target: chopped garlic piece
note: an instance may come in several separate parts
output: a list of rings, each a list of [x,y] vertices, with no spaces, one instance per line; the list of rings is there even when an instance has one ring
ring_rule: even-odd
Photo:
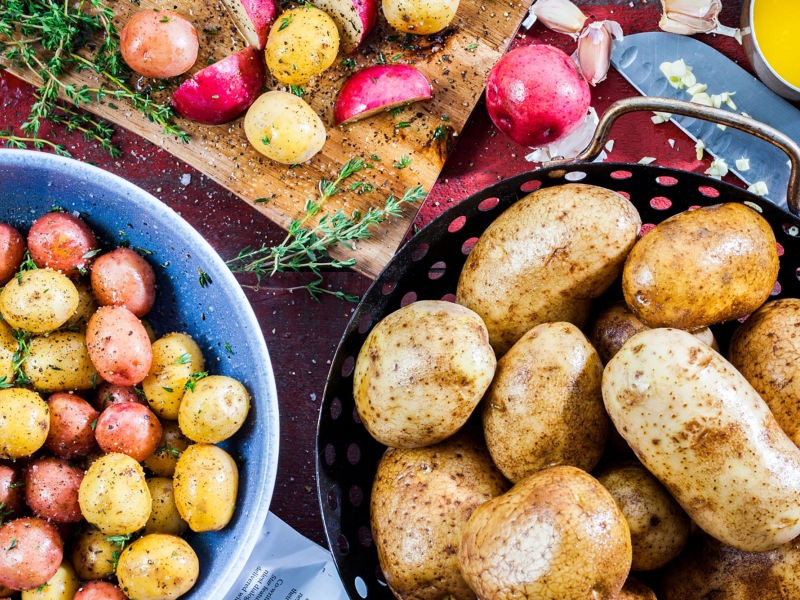
[[[749,159],[745,158],[741,158],[736,161],[736,167],[738,171],[746,171],[750,169],[750,163]]]
[[[657,159],[653,157],[643,157],[637,162],[640,164],[648,165],[656,161]]]
[[[748,187],[748,191],[759,196],[766,196],[769,192],[767,185],[764,181],[758,181]]]
[[[672,115],[670,113],[660,112],[654,112],[655,116],[651,117],[651,121],[655,124],[659,124],[664,123],[669,121]]]
[[[696,83],[696,84],[686,89],[686,93],[692,96],[707,91],[707,84]]]
[[[614,140],[609,140],[605,145],[605,149],[609,152],[611,152],[613,150],[614,144]]]
[[[714,108],[721,108],[722,102],[723,102],[722,97],[721,95],[717,94],[713,94],[710,96],[711,104]]]
[[[720,158],[714,160],[709,168],[704,173],[716,179],[720,179],[728,173],[728,167],[726,162],[722,159],[718,159]]]
[[[689,71],[686,75],[682,77],[682,82],[685,86],[690,87],[696,85],[697,82],[696,77],[691,71],[691,67],[689,67]]]
[[[691,98],[691,102],[707,106],[714,106],[711,97],[707,93],[703,92],[702,93],[696,94]]]
[[[741,115],[746,117],[751,118],[751,115],[747,114],[749,113],[743,112],[742,111]]]
[[[673,139],[668,139],[668,143],[670,144],[671,148],[674,148],[675,146],[675,140]]]
[[[723,92],[720,96],[721,100],[732,110],[737,110],[737,106],[732,99],[732,96],[735,95],[735,92]]]
[[[702,140],[697,140],[695,147],[696,149],[697,160],[702,160],[703,156],[703,152],[706,146]]]
[[[692,86],[696,84],[696,78],[692,73],[692,67],[686,65],[683,59],[673,62],[665,62],[660,65],[660,70],[665,76],[672,87],[678,89],[682,89],[688,86]]]
[[[725,131],[727,128],[727,126],[722,124],[717,124],[717,128],[723,131]]]

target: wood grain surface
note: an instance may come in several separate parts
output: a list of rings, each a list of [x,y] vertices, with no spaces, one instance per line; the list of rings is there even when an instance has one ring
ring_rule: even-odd
[[[305,86],[305,98],[325,122],[329,135],[323,150],[309,162],[292,168],[269,160],[248,145],[243,128],[243,118],[224,125],[206,126],[178,118],[176,123],[191,136],[188,145],[163,134],[160,126],[149,121],[125,102],[114,100],[88,104],[87,109],[140,135],[203,172],[285,228],[293,217],[303,213],[306,200],[314,198],[321,178],[334,178],[343,163],[359,155],[375,167],[361,172],[350,181],[367,181],[374,186],[374,192],[361,194],[344,190],[326,202],[328,213],[343,208],[347,213],[382,206],[389,194],[401,195],[407,188],[421,184],[429,191],[443,166],[454,136],[458,136],[482,93],[487,73],[507,47],[531,0],[462,0],[453,24],[441,34],[421,37],[398,35],[382,17],[361,50],[353,55],[359,69],[382,61],[413,64],[428,77],[433,89],[433,99],[406,107],[397,116],[385,111],[346,127],[335,127],[332,108],[338,91],[353,71],[341,65],[341,54],[333,67]],[[194,22],[200,38],[200,56],[190,74],[246,46],[221,2],[212,0],[141,0],[140,4],[124,0],[111,4],[116,14],[115,24],[120,30],[133,13],[161,7],[176,10]],[[419,206],[406,206],[402,216],[383,225],[372,239],[360,242],[352,252],[341,248],[337,257],[356,256],[358,272],[374,277],[390,259],[401,242]],[[101,82],[95,73],[86,71],[66,77],[65,81],[96,88]],[[8,65],[11,72],[36,85],[38,74]],[[447,140],[433,140],[433,133],[440,124],[448,129]],[[403,155],[412,159],[411,165],[402,169],[393,166]],[[266,83],[270,89],[286,89],[272,78]],[[143,78],[133,82],[139,89],[151,83]],[[153,96],[169,102],[169,90]],[[396,128],[398,123],[407,123],[408,127]]]

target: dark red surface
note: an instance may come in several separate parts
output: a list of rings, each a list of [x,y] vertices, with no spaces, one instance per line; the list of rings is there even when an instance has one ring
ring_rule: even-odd
[[[281,414],[281,444],[279,473],[271,510],[299,531],[324,545],[324,539],[315,490],[314,442],[318,409],[331,359],[355,305],[328,297],[316,303],[303,291],[268,290],[264,285],[260,291],[245,290],[259,319],[270,351],[277,382]],[[74,157],[90,162],[130,180],[175,209],[213,245],[224,259],[232,258],[242,246],[281,241],[285,233],[265,217],[186,164],[135,135],[119,128],[114,139],[124,154],[115,160],[76,133],[55,132]],[[475,109],[440,177],[415,222],[420,227],[445,209],[474,192],[504,178],[536,167],[523,159],[528,152],[495,130],[482,102]],[[699,172],[706,170],[709,161],[696,161],[694,145],[674,124],[652,125],[649,113],[624,116],[610,136],[616,141],[608,160],[636,162],[644,156],[657,157],[657,164]],[[592,18],[618,20],[627,34],[657,29],[660,12],[659,0],[598,0],[578,3]],[[24,121],[33,100],[32,87],[0,71],[0,128],[17,127]],[[599,114],[614,101],[637,94],[613,69],[606,80],[593,89],[593,105]],[[576,44],[567,36],[553,33],[536,23],[529,33],[519,36],[512,44],[549,43],[572,53]],[[327,286],[362,295],[371,281],[355,272],[326,273]],[[731,38],[705,34],[699,37],[747,68],[742,48]],[[314,279],[310,273],[280,275],[267,283],[275,287],[304,285]],[[725,25],[737,26],[742,0],[727,0],[721,20]],[[190,174],[191,182],[183,186],[181,177]],[[48,125],[41,133],[48,136]]]

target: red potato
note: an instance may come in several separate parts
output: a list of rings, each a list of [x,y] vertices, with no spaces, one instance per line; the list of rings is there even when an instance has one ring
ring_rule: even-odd
[[[384,65],[368,67],[353,75],[343,86],[337,97],[334,108],[334,118],[337,124],[346,125],[384,110],[422,100],[430,99],[432,94],[430,84],[423,74],[410,65]]]
[[[5,519],[15,516],[19,516],[24,506],[24,488],[21,484],[22,480],[18,469],[8,464],[0,463],[0,522]],[[6,513],[4,517],[2,513]]]
[[[101,449],[107,453],[121,453],[129,456],[138,462],[142,462],[152,454],[157,448],[162,435],[162,428],[158,419],[150,409],[137,403],[132,402],[110,405],[99,417],[95,431],[97,441]]]
[[[199,42],[196,30],[192,23],[178,13],[168,10],[145,10],[133,16],[126,24],[120,34],[120,50],[125,61],[133,71],[150,78],[164,78],[175,77],[189,71],[196,61],[199,48]]]
[[[138,394],[135,390],[133,386],[121,386],[105,382],[98,387],[94,403],[95,407],[101,412],[112,405],[127,402],[135,402],[149,407],[147,400]]]
[[[26,478],[25,495],[26,503],[37,516],[55,523],[74,523],[82,520],[82,515],[78,500],[78,490],[84,476],[84,471],[59,458],[43,458],[37,460],[28,467],[25,474]]]
[[[127,600],[127,598],[118,586],[104,581],[92,581],[85,584],[81,587],[73,598],[73,600]]]
[[[97,259],[92,270],[91,278],[92,290],[97,301],[102,306],[123,306],[139,317],[144,316],[152,307],[155,301],[155,273],[147,261],[134,251],[128,248],[118,248]]]
[[[266,78],[266,70],[263,60],[263,55],[251,46],[203,69],[187,80],[175,91],[172,101],[173,108],[182,116],[204,124],[221,124],[232,120],[243,114],[261,94]]]
[[[538,147],[553,143],[568,135],[578,127],[587,113],[591,99],[590,89],[570,57],[559,49],[545,45],[532,45],[515,49],[502,57],[489,72],[486,88],[486,103],[489,114],[496,126],[519,144],[531,147]]]
[[[81,219],[70,214],[61,212],[53,212],[43,215],[34,222],[28,234],[28,248],[36,267],[57,270],[69,276],[78,276],[90,267],[92,260],[92,253],[99,248],[97,239],[86,223]]]
[[[87,401],[76,395],[67,393],[54,393],[47,400],[50,412],[50,428],[44,446],[59,458],[70,459],[86,455],[96,447],[93,426],[100,414]]]
[[[4,223],[0,223],[0,286],[4,286],[14,275],[19,269],[23,261],[25,249],[25,241],[22,235],[14,228]]]
[[[345,54],[351,54],[357,50],[377,22],[378,12],[378,0],[316,0],[315,5],[330,15],[336,24],[340,35],[340,50]]]
[[[126,386],[136,385],[144,379],[149,372],[152,361],[152,348],[146,331],[137,317],[126,308],[115,306],[102,306],[92,317],[87,325],[86,342],[90,358],[103,379],[114,384]]]
[[[0,529],[0,584],[15,590],[26,590],[38,588],[51,579],[58,569],[63,559],[63,542],[55,526],[41,519],[35,518],[21,518],[6,523]]]
[[[223,0],[224,4],[238,29],[249,45],[261,50],[265,47],[271,27],[276,18],[278,10],[274,0]]]

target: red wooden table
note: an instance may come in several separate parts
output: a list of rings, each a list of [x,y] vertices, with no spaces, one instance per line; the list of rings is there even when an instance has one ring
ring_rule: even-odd
[[[355,305],[329,297],[314,302],[305,292],[269,291],[264,285],[260,291],[246,291],[260,322],[268,345],[277,382],[280,407],[281,447],[278,479],[270,509],[303,534],[325,545],[316,494],[314,453],[316,421],[329,364]],[[176,210],[210,242],[224,259],[232,258],[243,246],[280,241],[286,233],[259,213],[192,168],[135,135],[118,128],[114,139],[124,153],[115,160],[77,134],[54,131],[75,158],[90,162],[132,181]],[[514,143],[494,128],[482,102],[476,108],[442,174],[416,218],[419,227],[468,195],[508,176],[531,170],[535,166],[523,159],[529,150]],[[657,164],[699,172],[708,168],[709,160],[696,161],[694,145],[674,124],[652,125],[650,113],[624,116],[612,134],[615,144],[608,160],[634,162],[645,156],[657,157]],[[578,3],[591,18],[617,20],[627,34],[656,30],[661,10],[659,0],[596,0]],[[20,127],[33,101],[33,88],[0,70],[0,129]],[[593,105],[599,114],[614,101],[637,94],[612,68],[607,80],[593,89]],[[529,32],[519,35],[512,45],[536,43],[554,44],[571,54],[576,44],[567,36],[553,33],[537,23]],[[364,294],[371,281],[353,271],[326,273],[326,283],[352,294]],[[699,37],[749,69],[742,48],[731,38],[704,34]],[[266,283],[281,288],[307,284],[315,277],[310,273],[287,273]],[[742,0],[726,0],[721,22],[737,27]],[[47,136],[50,130],[46,124],[41,134]]]

